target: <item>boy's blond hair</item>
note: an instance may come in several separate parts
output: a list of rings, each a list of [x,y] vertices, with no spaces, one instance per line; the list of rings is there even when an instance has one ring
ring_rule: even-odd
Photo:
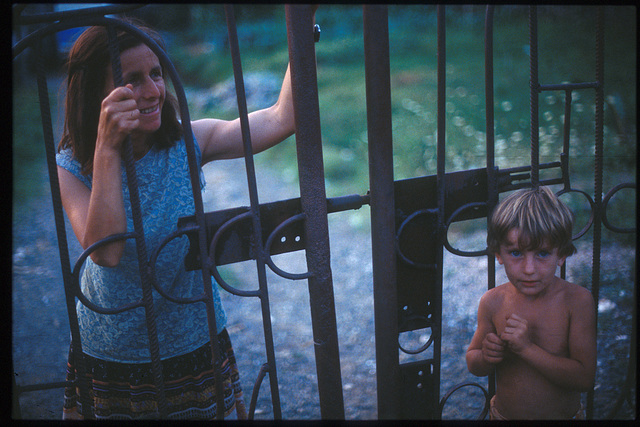
[[[499,253],[501,244],[506,242],[508,233],[513,229],[519,230],[519,248],[534,250],[539,248],[546,244],[558,249],[558,255],[562,257],[574,254],[576,249],[572,242],[573,214],[548,187],[540,186],[541,187],[521,190],[506,197],[494,210],[488,228],[487,242],[490,253]]]

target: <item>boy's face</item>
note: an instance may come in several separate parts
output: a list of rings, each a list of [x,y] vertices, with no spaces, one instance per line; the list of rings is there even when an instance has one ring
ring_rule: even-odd
[[[519,229],[513,229],[508,232],[506,242],[500,245],[500,252],[495,254],[500,264],[504,266],[507,277],[517,290],[524,295],[535,297],[541,295],[551,283],[552,284],[557,280],[556,275],[557,268],[563,264],[567,257],[558,257],[557,248],[552,248],[547,242],[541,247],[534,250],[520,248],[518,243]]]

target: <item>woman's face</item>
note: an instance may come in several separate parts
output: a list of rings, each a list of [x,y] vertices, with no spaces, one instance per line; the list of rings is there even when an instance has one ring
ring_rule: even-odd
[[[147,135],[160,129],[162,108],[165,100],[165,86],[162,68],[158,58],[147,45],[143,44],[123,51],[120,58],[123,81],[123,85],[131,85],[140,114],[139,119],[139,125],[136,133]],[[105,96],[114,89],[111,66],[109,66],[107,72],[107,84]]]

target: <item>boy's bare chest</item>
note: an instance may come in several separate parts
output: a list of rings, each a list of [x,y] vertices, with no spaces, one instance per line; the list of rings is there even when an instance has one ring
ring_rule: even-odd
[[[498,335],[503,333],[508,319],[513,313],[526,320],[527,328],[527,333],[529,340],[552,354],[561,355],[566,355],[568,351],[568,343],[570,320],[568,310],[561,304],[553,301],[542,304],[537,303],[529,304],[523,304],[517,301],[505,301],[505,304],[497,311],[493,317],[494,324]]]

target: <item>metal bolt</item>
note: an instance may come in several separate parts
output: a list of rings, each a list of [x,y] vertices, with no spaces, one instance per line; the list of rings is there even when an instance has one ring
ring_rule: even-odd
[[[314,27],[314,40],[316,43],[320,40],[321,30],[320,26],[317,24],[315,24]]]

